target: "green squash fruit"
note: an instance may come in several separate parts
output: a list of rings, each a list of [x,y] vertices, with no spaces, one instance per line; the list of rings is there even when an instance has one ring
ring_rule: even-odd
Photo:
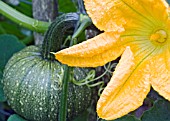
[[[42,50],[42,47],[31,46],[27,47],[19,52],[13,55],[13,56],[8,62],[5,68],[2,81],[5,95],[6,95],[9,104],[15,112],[22,116],[28,120],[35,121],[57,121],[59,113],[59,109],[62,89],[62,81],[64,73],[63,65],[56,60],[53,59],[51,54],[46,52],[50,52],[49,46],[54,45],[48,43],[45,41],[46,48]],[[72,77],[70,79],[68,92],[67,107],[67,119],[70,120],[75,117],[80,113],[87,109],[90,103],[91,97],[91,90],[85,86],[77,86],[71,83],[71,79],[75,78],[76,80],[80,80],[84,79],[89,71],[89,69],[79,68],[73,68],[74,77]],[[48,31],[46,35],[51,32]],[[50,39],[49,41],[54,39]]]
[[[5,68],[3,81],[4,91],[10,105],[16,112],[27,119],[35,121],[56,121],[59,111],[60,100],[62,85],[62,80],[64,72],[63,67],[59,62],[55,61],[44,60],[41,55],[39,47],[34,46],[30,46],[15,54],[9,61]],[[79,113],[86,109],[89,104],[91,96],[91,91],[85,86],[77,86],[69,82],[68,105],[68,118],[71,118],[75,116]],[[86,70],[79,68],[75,68],[74,71],[76,77],[76,73],[80,73],[82,74],[75,78],[82,79],[86,77]]]

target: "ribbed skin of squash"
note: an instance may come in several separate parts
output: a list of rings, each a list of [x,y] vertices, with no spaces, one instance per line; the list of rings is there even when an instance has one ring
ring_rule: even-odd
[[[13,55],[14,56],[10,59],[5,68],[3,77],[2,81],[4,88],[4,92],[7,98],[9,104],[15,112],[24,117],[28,120],[33,121],[57,121],[58,117],[61,93],[62,80],[64,72],[63,67],[59,62],[55,61],[44,60],[41,55],[40,48],[35,46],[30,46]],[[91,90],[85,86],[77,86],[69,82],[68,101],[68,111],[67,116],[68,120],[69,120],[76,116],[80,113],[87,109],[90,103],[91,95]],[[85,78],[87,72],[82,69],[76,68],[74,72],[81,73],[76,78],[80,79]]]

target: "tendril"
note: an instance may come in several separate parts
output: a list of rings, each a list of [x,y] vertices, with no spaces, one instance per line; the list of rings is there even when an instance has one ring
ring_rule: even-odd
[[[86,78],[82,79],[83,80],[78,81],[74,78],[71,79],[73,79],[72,82],[76,85],[81,86],[85,85],[90,88],[93,87],[99,86],[100,85],[98,92],[99,97],[100,96],[102,91],[104,88],[104,80],[101,78],[103,77],[108,73],[112,74],[113,72],[111,70],[116,67],[117,63],[110,64],[112,63],[110,61],[108,64],[104,65],[104,67],[105,71],[99,76],[98,75],[95,79],[95,70],[91,70],[87,75]],[[101,81],[98,81],[96,80],[98,80],[101,79]],[[97,81],[98,82],[94,82],[96,81]]]
[[[107,68],[105,64],[104,67],[104,69],[108,71],[107,72],[111,73],[110,74],[114,73],[111,71],[111,69],[116,67],[117,63],[110,64],[112,63],[110,61],[109,65],[110,63],[109,67],[111,68]]]

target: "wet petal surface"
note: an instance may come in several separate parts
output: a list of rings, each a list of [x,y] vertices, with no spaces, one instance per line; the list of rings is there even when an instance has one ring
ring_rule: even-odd
[[[123,54],[119,63],[114,72],[110,82],[109,82],[107,86],[102,93],[97,105],[97,112],[99,116],[100,117],[109,120],[118,118],[134,110],[143,104],[143,101],[150,89],[150,76],[149,71],[146,64],[145,63],[145,58],[147,57],[141,57],[141,61],[137,63],[135,62],[135,58],[133,54],[130,49],[131,48],[127,48],[125,52]]]
[[[168,16],[167,11],[168,13],[168,4],[163,0],[84,0],[86,9],[93,22],[100,30],[109,31],[114,31],[118,30],[122,32],[123,28],[122,26],[126,24],[126,26],[141,26],[139,25],[151,26],[153,25],[167,20]],[[159,11],[158,9],[159,7]]]
[[[65,64],[67,64],[70,66],[88,67],[92,67],[101,66],[105,64],[110,61],[114,60],[115,59],[121,55],[124,49],[124,48],[122,45],[121,41],[119,41],[119,34],[117,34],[113,32],[107,33],[109,32],[105,32],[93,38],[79,44],[66,49],[60,51],[55,54],[56,58],[56,59]]]

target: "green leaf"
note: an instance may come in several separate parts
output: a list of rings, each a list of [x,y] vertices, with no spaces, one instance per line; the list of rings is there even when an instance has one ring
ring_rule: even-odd
[[[71,0],[63,0],[65,1],[61,0],[58,0],[59,8],[59,12],[65,12],[63,13],[72,12],[76,12],[76,8],[74,4]]]
[[[125,115],[127,116],[123,116],[122,118],[120,118],[112,121],[141,121],[134,116],[130,115]]]
[[[134,116],[130,115],[125,115],[127,116],[124,116],[118,119],[114,120],[111,121],[141,121]],[[107,120],[103,120],[101,121],[105,121]]]
[[[28,16],[32,17],[32,4],[29,4],[25,2],[20,1],[19,5],[17,6],[13,6],[15,9],[19,11]],[[30,1],[30,3],[31,3],[31,2]]]
[[[28,0],[6,0],[6,3],[10,5],[10,6],[14,8],[18,11],[28,16],[32,17],[32,1]]]
[[[159,100],[155,102],[153,107],[149,110],[144,113],[141,119],[143,120],[141,121],[170,121],[170,102],[169,102],[165,100]]]
[[[7,62],[13,54],[17,52],[25,47],[25,45],[18,40],[15,36],[11,35],[0,35],[0,44],[1,42],[0,47],[0,70],[3,70]]]
[[[3,28],[1,24],[0,25],[0,34],[6,34],[6,32],[4,28]],[[0,21],[0,23],[1,23],[1,22]]]
[[[168,0],[167,1],[170,5],[170,0]]]
[[[12,22],[9,20],[5,19],[4,21],[0,21],[0,34],[4,34],[9,33],[7,34],[12,34],[20,38],[24,38],[25,36],[21,31],[21,27],[17,24]]]
[[[0,81],[1,81],[3,74],[2,70],[0,70]]]
[[[25,45],[18,40],[15,36],[9,35],[0,35],[0,53],[1,51],[0,56],[0,81],[1,81],[3,73],[3,70],[5,66],[9,59],[12,55],[25,47]],[[0,82],[0,102],[2,102],[6,101],[6,99],[4,95],[3,88],[2,84]]]
[[[10,116],[7,121],[26,121],[26,120],[19,116],[20,115],[14,114]]]

